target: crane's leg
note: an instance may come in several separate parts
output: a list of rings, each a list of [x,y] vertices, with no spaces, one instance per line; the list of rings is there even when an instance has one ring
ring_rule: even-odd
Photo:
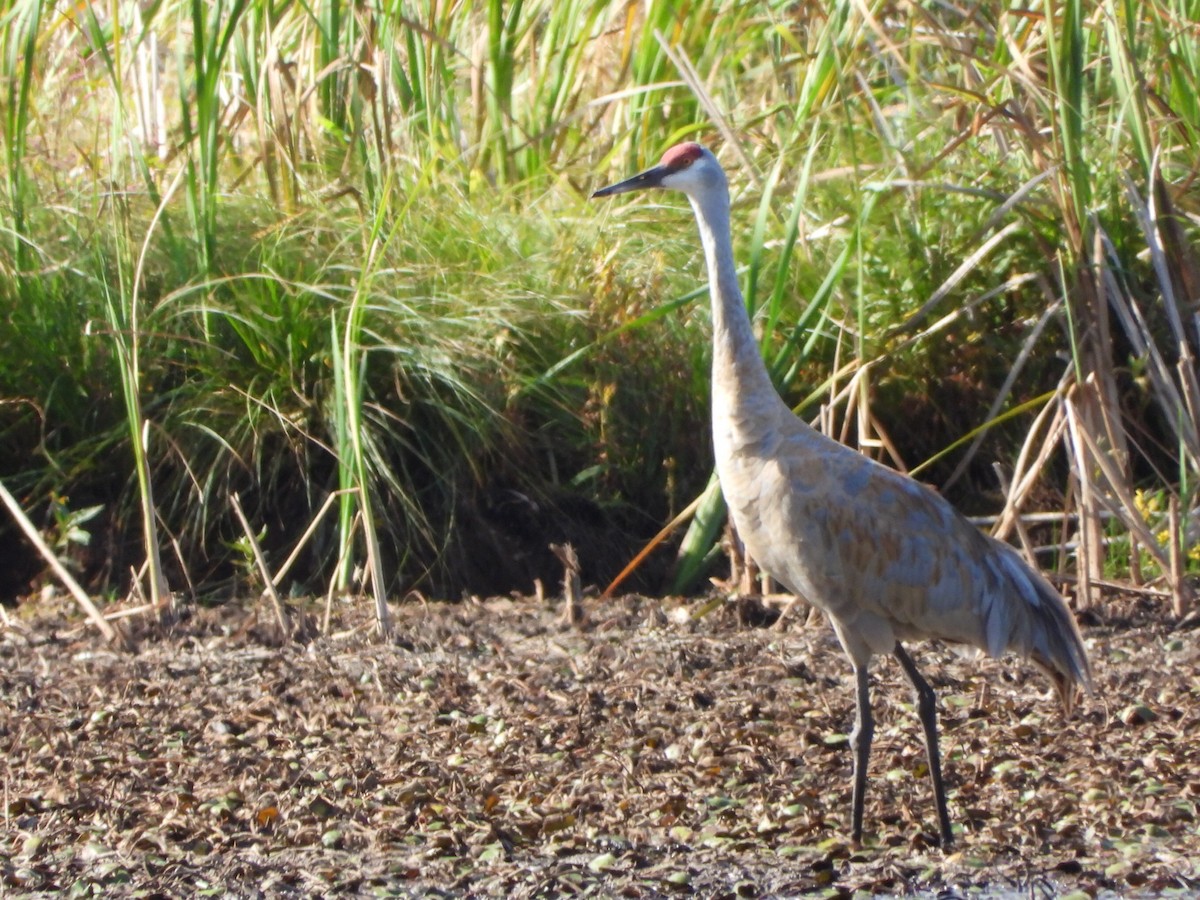
[[[897,641],[893,653],[914,689],[916,694],[918,713],[923,727],[930,773],[933,785],[943,849],[952,845],[953,839],[941,770],[936,719],[936,699],[934,691],[922,676],[901,644]]]
[[[852,804],[852,840],[857,843],[861,842],[865,793],[867,778],[867,769],[874,729],[869,696],[869,676],[867,667],[864,665],[855,667],[856,685],[856,715],[854,728],[850,737],[851,746],[854,752],[854,762]]]

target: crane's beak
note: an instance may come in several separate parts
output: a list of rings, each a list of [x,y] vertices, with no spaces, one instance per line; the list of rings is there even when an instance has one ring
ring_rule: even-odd
[[[593,193],[592,198],[604,197],[622,193],[651,188],[661,187],[662,178],[671,172],[666,166],[658,165],[626,180],[610,186],[599,189]]]

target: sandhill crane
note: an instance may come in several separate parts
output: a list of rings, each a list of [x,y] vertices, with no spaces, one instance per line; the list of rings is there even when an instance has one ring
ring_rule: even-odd
[[[852,839],[861,844],[864,798],[873,725],[869,696],[869,664],[874,653],[891,653],[913,687],[923,730],[943,848],[953,843],[938,750],[935,695],[901,644],[901,640],[934,639],[977,647],[994,657],[1011,650],[1030,660],[1050,677],[1069,713],[1077,684],[1091,691],[1089,662],[1076,623],[1060,595],[1009,546],[980,532],[932,490],[819,433],[792,413],[774,389],[759,350],[739,287],[732,250],[728,183],[722,168],[710,150],[690,141],[670,148],[656,167],[592,194],[600,197],[656,187],[684,192],[694,211],[706,260],[712,304],[712,405],[713,439],[718,475],[733,521],[746,548],[768,574],[827,614],[856,675],[856,716],[853,730]]]

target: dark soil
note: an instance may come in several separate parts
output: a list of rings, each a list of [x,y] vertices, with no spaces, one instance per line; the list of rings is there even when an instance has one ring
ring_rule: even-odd
[[[0,894],[11,896],[280,896],[735,897],[942,892],[1035,895],[1188,892],[1200,877],[1196,816],[1200,795],[1200,656],[1194,632],[1171,633],[1152,624],[1087,626],[1098,691],[1065,721],[1047,683],[1019,662],[965,659],[936,646],[917,647],[915,657],[939,693],[952,818],[960,832],[953,853],[939,850],[923,748],[907,687],[892,661],[877,663],[874,695],[877,724],[863,848],[848,843],[850,756],[845,735],[853,719],[850,669],[826,626],[804,626],[796,615],[786,632],[751,626],[729,605],[697,620],[679,603],[630,598],[588,602],[586,623],[575,628],[532,600],[397,606],[397,643],[376,642],[362,606],[341,609],[341,633],[307,642],[272,643],[267,622],[235,606],[198,612],[166,634],[142,634],[137,652],[114,652],[69,616],[25,615],[0,632],[0,746],[4,755],[4,829],[0,839]]]

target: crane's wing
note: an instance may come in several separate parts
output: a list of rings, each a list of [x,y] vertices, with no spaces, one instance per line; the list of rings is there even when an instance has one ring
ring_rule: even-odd
[[[730,506],[746,548],[764,568],[791,589],[830,614],[849,652],[853,642],[861,645],[859,653],[889,652],[897,639],[934,638],[973,645],[997,657],[1009,649],[1086,683],[1087,662],[1074,622],[1060,596],[1008,546],[983,534],[934,491],[804,427],[781,434],[779,442],[727,466],[729,479],[736,484]]]

